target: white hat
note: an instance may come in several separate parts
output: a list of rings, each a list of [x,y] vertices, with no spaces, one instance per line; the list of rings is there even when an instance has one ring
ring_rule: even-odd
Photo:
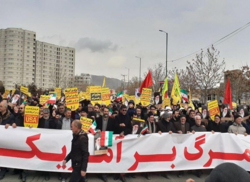
[[[169,111],[168,114],[173,114],[173,112],[171,111]]]
[[[168,106],[164,109],[169,110],[170,110],[172,109]]]

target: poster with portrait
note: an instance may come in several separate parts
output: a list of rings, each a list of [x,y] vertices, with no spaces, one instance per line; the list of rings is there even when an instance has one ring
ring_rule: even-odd
[[[94,154],[96,155],[100,155],[107,154],[108,152],[108,147],[102,147],[101,144],[101,132],[97,132],[94,136]]]
[[[160,96],[160,92],[155,92],[154,95],[154,105],[162,104],[162,97]]]
[[[140,134],[142,130],[145,126],[145,120],[134,118],[133,117],[132,124],[132,134]]]

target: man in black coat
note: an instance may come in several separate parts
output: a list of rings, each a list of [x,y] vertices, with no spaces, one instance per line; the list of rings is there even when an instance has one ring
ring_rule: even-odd
[[[104,107],[103,112],[103,116],[100,116],[100,117],[96,119],[96,125],[97,123],[96,130],[105,131],[114,131],[115,127],[115,123],[113,119],[110,117],[109,116],[109,109],[106,107]]]
[[[118,135],[123,136],[128,134],[132,134],[132,126],[130,117],[127,114],[127,107],[124,105],[123,104],[120,108],[120,112],[119,113],[115,118],[115,123],[114,134],[120,134]],[[116,180],[120,178],[122,182],[124,182],[126,181],[125,176],[126,175],[120,174],[120,177],[119,175],[115,175],[114,179]]]
[[[226,122],[222,123],[221,121],[221,117],[219,115],[215,115],[214,121],[209,120],[208,131],[216,132],[227,133],[228,131],[228,123],[224,123]]]
[[[48,108],[44,108],[46,109],[43,109],[43,115],[39,120],[38,128],[54,129],[56,129],[56,122],[55,118],[51,117],[50,116],[50,110]]]
[[[189,114],[187,121],[189,123],[190,127],[191,127],[195,125],[195,111],[193,110],[191,110],[190,109]]]
[[[170,134],[172,133],[176,133],[176,130],[173,123],[174,122],[170,122],[170,114],[166,113],[165,112],[162,116],[162,119],[158,122],[156,122],[157,126],[158,133],[162,134],[160,133],[165,132],[169,132]]]
[[[82,126],[81,122],[79,120],[75,120],[72,122],[71,129],[72,127],[73,136],[72,145],[70,153],[67,156],[63,162],[63,166],[66,166],[66,163],[71,159],[73,171],[72,172],[70,182],[85,182],[86,180],[86,175],[88,160],[89,156],[88,147],[88,137],[87,133],[82,130],[81,131]]]
[[[15,122],[16,126],[19,126],[24,127],[24,117],[25,107],[23,104],[19,106],[18,114],[17,114],[15,118]]]
[[[180,121],[179,110],[174,110],[172,119],[169,121],[173,123],[178,122]]]
[[[127,107],[124,105],[122,105],[120,109],[120,110],[119,114],[115,117],[115,127],[114,134],[120,134],[122,136],[129,134],[133,133],[132,132],[132,124],[131,124],[129,116],[127,114]]]
[[[15,119],[13,115],[8,109],[8,105],[6,100],[2,100],[4,101],[0,102],[0,125],[6,125],[6,127],[7,127],[13,124]]]

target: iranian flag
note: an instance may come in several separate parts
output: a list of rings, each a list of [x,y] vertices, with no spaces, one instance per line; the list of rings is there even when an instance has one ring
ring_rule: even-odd
[[[148,130],[148,126],[146,124],[145,126],[141,131],[139,135],[146,133]]]
[[[53,93],[50,98],[46,103],[55,104],[56,102],[56,93]]]
[[[121,101],[123,97],[123,92],[119,92],[118,94],[117,92],[117,98],[116,99],[117,101]]]
[[[186,90],[181,89],[181,95],[184,102],[188,102],[188,95]]]
[[[95,130],[97,126],[97,124],[95,120],[90,127],[89,131],[94,135],[96,134],[96,130]]]
[[[111,131],[102,131],[101,138],[101,146],[104,147],[108,147],[112,146],[113,136],[113,132]]]

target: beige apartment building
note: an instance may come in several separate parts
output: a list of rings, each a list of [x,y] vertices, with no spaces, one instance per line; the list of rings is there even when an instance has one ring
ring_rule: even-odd
[[[43,42],[36,40],[36,33],[32,31],[25,30],[18,28],[8,28],[6,29],[0,29],[0,79],[4,84],[7,89],[11,89],[15,87],[15,84],[22,85],[27,85],[32,83],[36,84],[38,88],[42,88],[45,89],[59,87],[65,88],[68,87],[73,86],[74,82],[75,68],[75,48],[64,47]]]
[[[25,30],[17,28],[9,28],[5,29],[0,29],[0,80],[2,80],[6,88],[9,89],[14,88],[16,84],[29,84],[35,82],[35,64],[36,42],[36,33],[32,31]]]
[[[63,47],[43,42],[37,41],[36,44],[36,68],[35,75],[36,85],[40,86],[42,88],[52,88],[59,87],[63,88],[72,87],[74,84],[75,66],[75,48]]]

